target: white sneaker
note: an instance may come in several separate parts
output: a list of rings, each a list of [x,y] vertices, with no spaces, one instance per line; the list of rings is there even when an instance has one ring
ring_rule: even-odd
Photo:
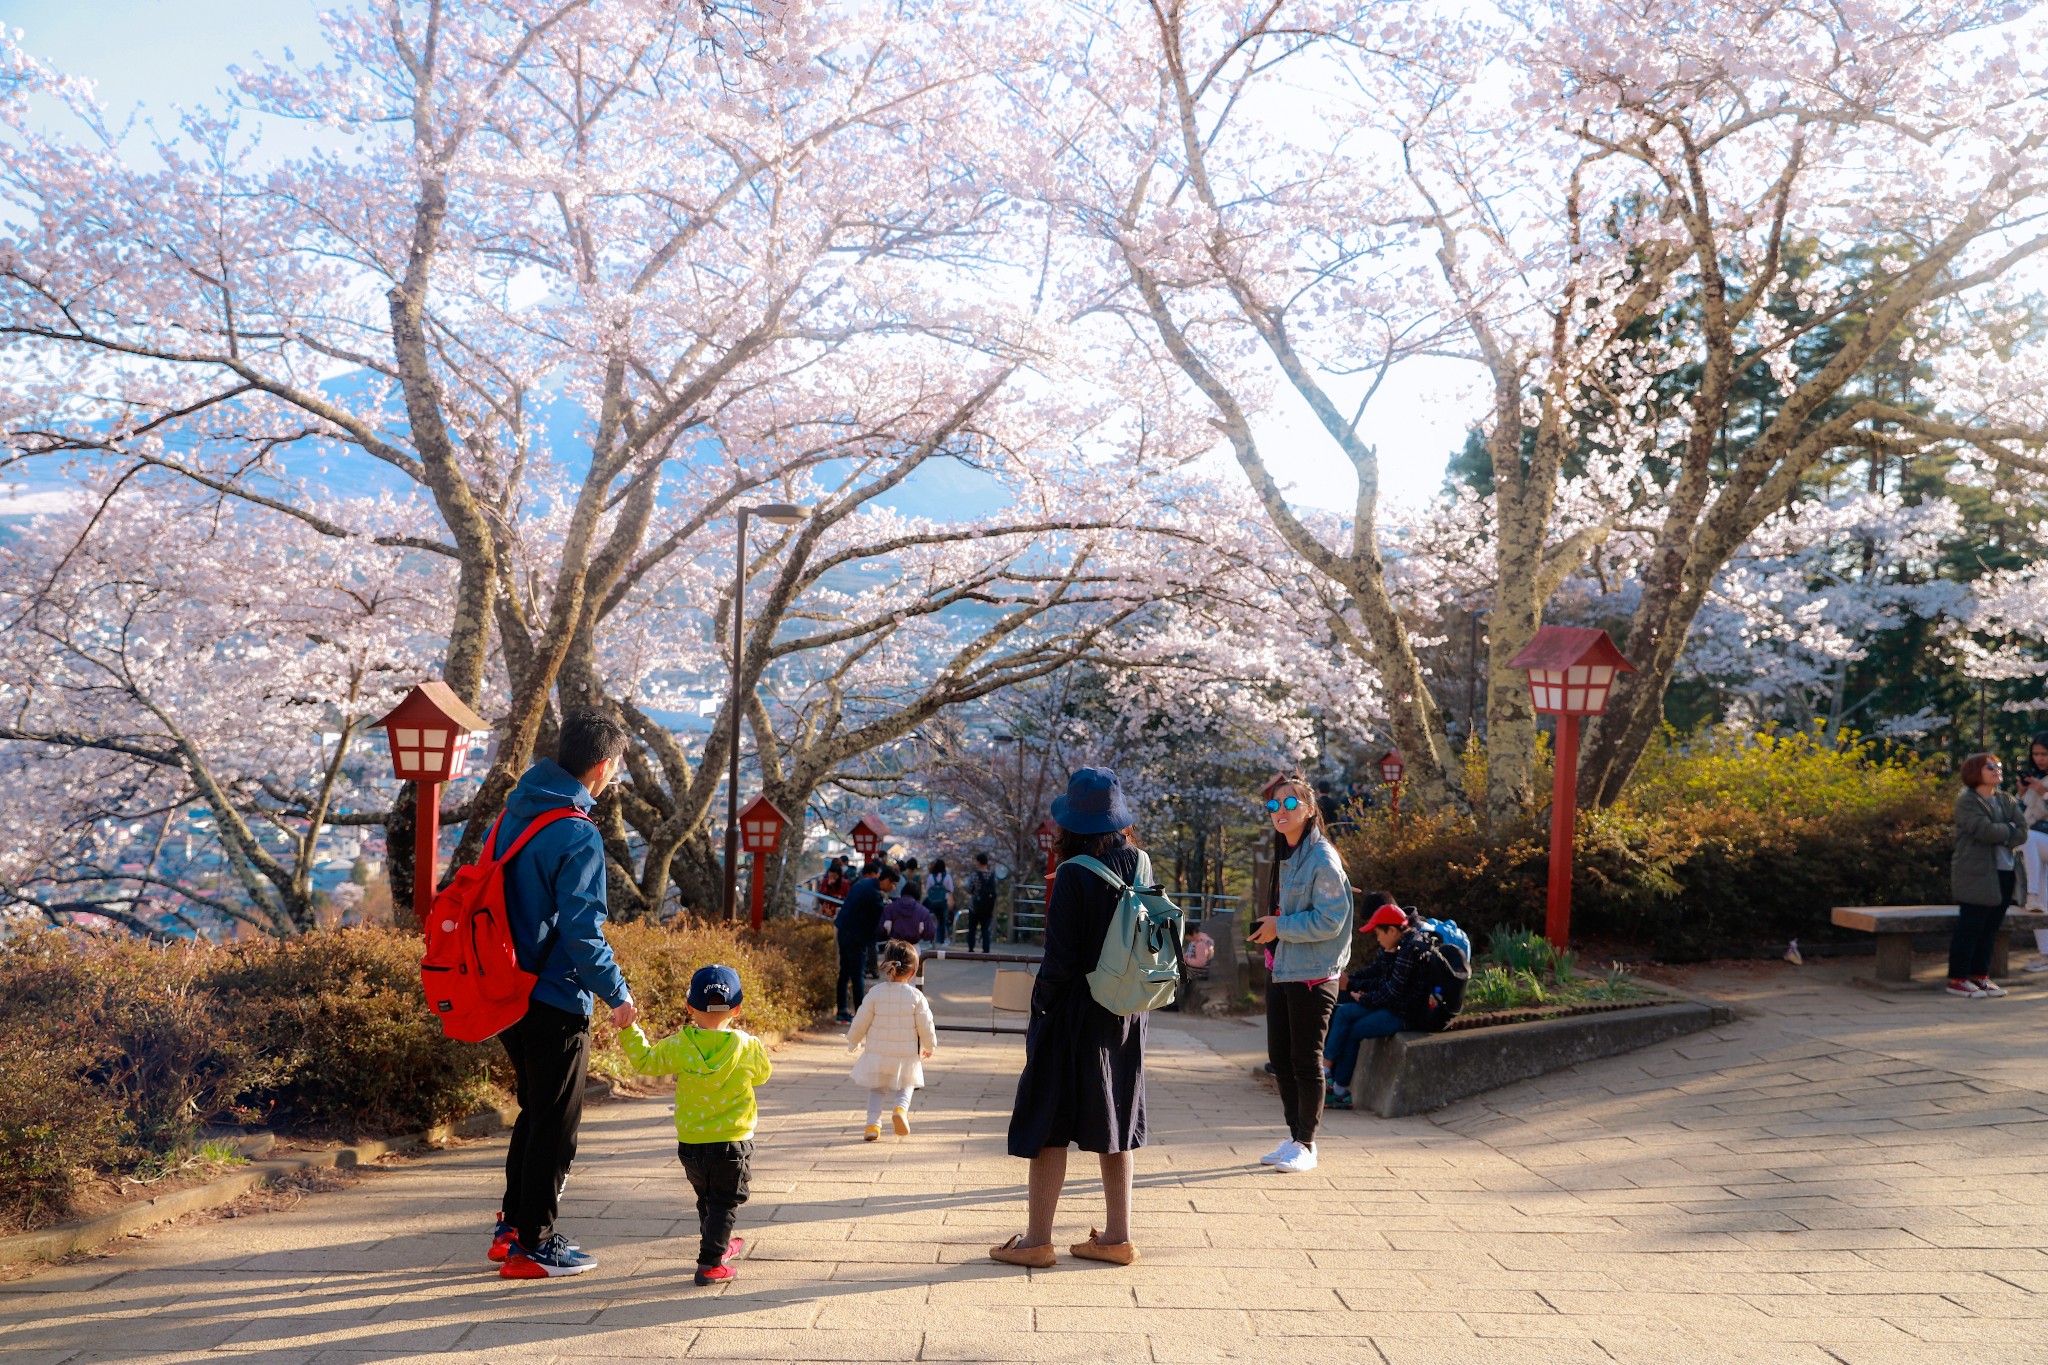
[[[1266,1165],[1278,1165],[1296,1156],[1302,1149],[1301,1145],[1290,1138],[1284,1141],[1272,1151],[1261,1157],[1260,1162]]]
[[[1971,980],[1982,995],[1992,997],[2003,997],[2008,993],[1988,977],[1976,977]]]
[[[2022,966],[2022,972],[2030,974],[2037,974],[2048,971],[2048,955],[2038,955],[2033,959]]]
[[[1318,1161],[1314,1143],[1301,1145],[1294,1155],[1275,1164],[1275,1169],[1282,1172],[1295,1173],[1313,1170],[1317,1167]]]

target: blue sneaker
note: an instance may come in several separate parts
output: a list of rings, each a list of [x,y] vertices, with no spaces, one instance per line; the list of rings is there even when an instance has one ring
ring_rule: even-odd
[[[579,1250],[562,1235],[556,1232],[535,1248],[530,1250],[514,1242],[500,1270],[500,1277],[522,1279],[573,1276],[595,1269],[598,1263],[595,1258]]]
[[[496,1220],[486,1259],[493,1263],[504,1263],[516,1243],[516,1228],[504,1219],[501,1214]],[[567,1245],[572,1249],[580,1249],[579,1244],[568,1240]]]

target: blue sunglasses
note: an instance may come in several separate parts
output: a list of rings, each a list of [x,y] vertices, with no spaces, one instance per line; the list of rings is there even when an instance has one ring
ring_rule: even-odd
[[[1270,812],[1277,812],[1283,809],[1290,811],[1298,810],[1302,804],[1301,800],[1297,797],[1291,795],[1283,799],[1269,799],[1266,803],[1266,809]]]

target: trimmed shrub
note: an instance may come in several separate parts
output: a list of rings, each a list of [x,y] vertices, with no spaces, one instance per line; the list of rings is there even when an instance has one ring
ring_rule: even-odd
[[[1812,734],[1736,734],[1715,730],[1683,740],[1667,733],[1644,758],[1620,803],[1577,815],[1573,934],[1633,943],[1675,962],[1749,950],[1793,937],[1822,941],[1842,936],[1827,923],[1833,905],[1922,903],[1946,901],[1952,798],[1941,776],[1928,764],[1885,755],[1861,741],[1833,745]],[[1355,885],[1385,886],[1405,903],[1455,917],[1484,932],[1537,927],[1542,921],[1548,866],[1547,811],[1532,810],[1505,831],[1483,831],[1475,819],[1449,812],[1395,817],[1373,810],[1339,843]]]
[[[656,1040],[684,1026],[688,983],[698,968],[721,962],[740,974],[744,1001],[742,1026],[754,1033],[792,1033],[808,1025],[831,1004],[830,993],[836,977],[836,954],[830,925],[784,919],[768,921],[759,940],[740,927],[716,922],[686,921],[665,928],[644,922],[608,925],[607,933],[641,1013],[640,1027]],[[594,1022],[594,1063],[601,1073],[621,1077],[633,1074],[617,1044],[608,1018],[601,1010]]]
[[[238,1108],[245,1114],[301,1133],[411,1132],[470,1113],[493,1096],[494,1083],[511,1084],[502,1049],[496,1043],[468,1044],[447,1040],[421,998],[419,983],[420,945],[416,935],[383,928],[350,928],[278,940],[246,941],[216,952],[205,980],[239,1036],[257,1040],[269,1067],[243,1093]]]
[[[29,1228],[57,1220],[69,1209],[82,1170],[107,1167],[120,1160],[120,1109],[113,1095],[87,1079],[96,1059],[95,1049],[84,1043],[16,1033],[0,1051],[0,1225]]]
[[[9,1042],[0,1052],[0,1219],[15,1227],[43,1225],[66,1216],[82,1174],[158,1169],[197,1147],[201,1127],[213,1122],[260,1122],[301,1136],[414,1131],[471,1112],[511,1080],[500,1045],[449,1042],[420,996],[418,936],[389,928],[361,927],[221,945],[164,945],[43,933],[0,944],[0,1028]],[[689,976],[706,962],[723,961],[741,972],[750,1027],[760,1032],[789,1032],[810,1022],[829,1001],[833,964],[830,927],[789,922],[758,939],[720,925],[614,925],[608,930],[652,1033],[679,1027]],[[594,1041],[601,1070],[624,1071],[607,1018],[600,1012]]]

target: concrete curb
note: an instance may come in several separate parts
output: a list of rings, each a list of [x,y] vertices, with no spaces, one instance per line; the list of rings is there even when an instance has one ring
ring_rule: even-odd
[[[439,1145],[453,1138],[484,1136],[513,1124],[519,1108],[515,1104],[478,1111],[461,1119],[420,1132],[258,1161],[203,1184],[181,1189],[89,1219],[0,1239],[0,1264],[40,1260],[53,1261],[197,1212],[228,1205],[246,1193],[307,1170],[368,1164],[383,1156]],[[611,1083],[599,1081],[586,1088],[586,1103],[611,1097]]]
[[[1382,1117],[1400,1117],[1428,1112],[1481,1092],[1590,1061],[1630,1051],[1732,1021],[1734,1014],[1727,1006],[1684,1000],[1611,1012],[1437,1034],[1406,1032],[1380,1039],[1361,1050],[1353,1081],[1355,1104]]]

